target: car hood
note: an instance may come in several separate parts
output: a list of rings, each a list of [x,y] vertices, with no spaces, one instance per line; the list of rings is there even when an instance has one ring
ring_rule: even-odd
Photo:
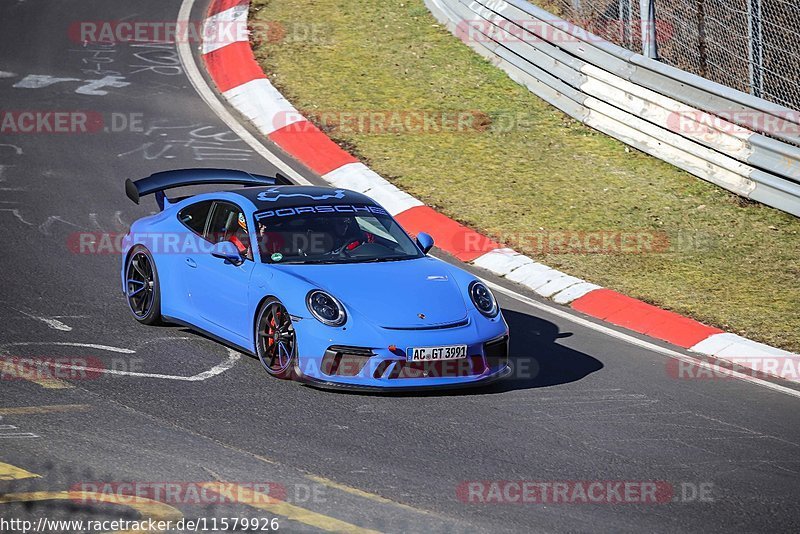
[[[464,294],[446,264],[428,257],[411,260],[377,263],[361,263],[329,265],[273,265],[285,273],[302,279],[311,285],[327,291],[341,301],[347,309],[355,310],[378,326],[392,328],[424,328],[464,321],[468,314]]]

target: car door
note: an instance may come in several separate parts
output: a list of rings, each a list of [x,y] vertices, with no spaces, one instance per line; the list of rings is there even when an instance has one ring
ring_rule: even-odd
[[[211,210],[214,204],[214,200],[206,200],[187,205],[180,210],[177,215],[178,221],[183,225],[184,230],[181,235],[175,236],[179,245],[165,250],[164,258],[169,262],[169,269],[165,269],[165,274],[169,273],[171,277],[170,285],[178,290],[170,292],[174,297],[173,301],[161,305],[167,304],[169,309],[164,310],[166,314],[181,319],[191,322],[195,322],[197,315],[191,300],[191,294],[189,282],[196,272],[197,260],[200,251],[210,249],[211,245],[205,238],[206,228]]]
[[[223,241],[230,241],[237,245],[242,255],[242,262],[237,265],[211,255],[207,249],[191,256],[195,264],[192,268],[189,283],[192,302],[199,316],[209,324],[211,332],[229,338],[231,333],[239,338],[236,342],[241,343],[249,338],[249,332],[252,321],[248,316],[248,298],[250,277],[255,266],[248,228],[243,210],[236,204],[226,201],[215,201],[205,231],[205,238],[211,245]]]

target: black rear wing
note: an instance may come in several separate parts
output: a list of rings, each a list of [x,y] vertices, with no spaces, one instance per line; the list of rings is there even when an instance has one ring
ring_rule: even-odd
[[[180,169],[155,173],[145,178],[134,181],[127,179],[125,183],[126,194],[134,203],[139,204],[140,197],[155,193],[159,209],[164,210],[165,190],[186,186],[203,185],[233,185],[256,186],[290,185],[291,181],[279,174],[274,177],[257,175],[237,170],[209,169]]]

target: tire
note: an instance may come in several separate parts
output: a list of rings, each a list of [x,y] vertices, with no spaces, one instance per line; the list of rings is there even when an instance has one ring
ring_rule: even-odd
[[[126,282],[126,299],[129,308],[135,319],[139,322],[146,325],[156,325],[162,323],[160,287],[158,275],[153,258],[148,249],[141,245],[136,245],[129,254],[125,264]]]
[[[280,379],[294,379],[297,362],[297,337],[289,313],[279,299],[270,296],[260,306],[255,318],[255,342],[256,354],[265,370],[271,375]]]

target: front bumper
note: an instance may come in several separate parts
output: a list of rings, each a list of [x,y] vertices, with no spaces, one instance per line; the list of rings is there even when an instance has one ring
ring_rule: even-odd
[[[490,384],[507,377],[513,370],[508,365],[492,373],[473,380],[455,379],[448,381],[437,381],[435,384],[427,381],[423,383],[399,385],[399,386],[381,384],[377,385],[316,379],[305,375],[298,374],[297,380],[311,387],[326,390],[361,392],[367,393],[406,392],[424,392],[476,388]]]
[[[295,374],[298,380],[316,387],[366,391],[412,391],[475,387],[503,378],[510,373],[508,362],[508,328],[501,315],[491,321],[479,315],[469,317],[467,324],[453,328],[425,330],[355,329],[334,329],[320,326],[316,321],[304,319],[296,323],[298,346],[298,358]],[[467,344],[467,359],[424,362],[407,362],[406,349],[412,347],[460,345]]]

